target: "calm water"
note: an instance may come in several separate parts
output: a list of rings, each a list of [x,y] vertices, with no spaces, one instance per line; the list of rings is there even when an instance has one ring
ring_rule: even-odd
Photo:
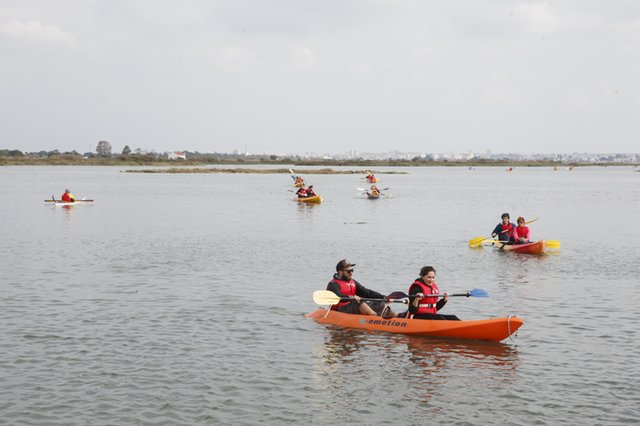
[[[499,168],[411,168],[406,175],[379,175],[393,198],[371,201],[360,198],[356,188],[366,186],[356,175],[307,175],[326,202],[310,207],[293,203],[289,175],[199,175],[127,174],[110,167],[1,167],[0,174],[2,241],[0,248],[0,425],[167,424],[388,424],[638,424],[640,420],[640,230],[640,174],[630,167],[586,168],[553,171],[548,168],[517,168],[510,174]],[[455,293],[479,287],[491,293],[489,299],[453,298],[442,312],[474,319],[516,314],[526,321],[514,339],[498,344],[420,338],[329,329],[303,317],[314,308],[311,292],[325,288],[339,259],[344,257],[357,264],[355,278],[381,293],[407,289],[422,265],[435,265],[441,290]],[[531,225],[533,237],[562,241],[559,253],[536,257],[467,248],[468,239],[489,234],[503,211],[540,219]],[[42,200],[67,188],[97,202],[68,209],[46,205]]]

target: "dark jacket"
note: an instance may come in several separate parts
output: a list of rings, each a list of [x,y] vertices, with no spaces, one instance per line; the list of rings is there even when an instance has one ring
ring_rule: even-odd
[[[497,236],[498,240],[508,242],[513,242],[513,235],[509,236],[507,232],[503,233],[502,230],[502,222],[500,222],[494,229],[490,235],[497,234]],[[515,225],[512,223],[509,224],[512,225],[515,229]]]

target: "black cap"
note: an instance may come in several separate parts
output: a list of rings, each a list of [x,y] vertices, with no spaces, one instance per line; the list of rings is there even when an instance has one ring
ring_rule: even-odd
[[[336,271],[344,270],[349,268],[355,266],[355,264],[352,264],[346,261],[346,259],[341,259],[336,266]]]

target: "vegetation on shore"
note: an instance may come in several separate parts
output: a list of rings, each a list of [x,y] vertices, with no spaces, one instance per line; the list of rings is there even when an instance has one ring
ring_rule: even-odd
[[[267,174],[291,174],[290,169],[264,169],[242,168],[184,168],[157,169],[133,169],[123,171],[126,173],[232,173]],[[334,170],[327,167],[322,169],[295,169],[295,175],[328,174],[356,174],[363,175],[365,172],[361,170]],[[390,171],[375,172],[379,174],[407,174],[406,172]]]
[[[226,154],[207,154],[189,153],[186,160],[168,160],[164,154],[150,153],[143,154],[81,155],[75,152],[60,153],[55,151],[38,155],[27,155],[17,150],[0,150],[0,166],[20,165],[103,166],[171,166],[190,167],[213,165],[244,165],[248,166],[257,165],[307,166],[360,167],[366,168],[379,167],[439,167],[443,166],[468,167],[494,166],[513,167],[555,167],[583,165],[594,166],[619,165],[637,165],[633,163],[612,163],[606,162],[590,163],[568,163],[552,160],[521,160],[505,159],[495,160],[476,158],[465,160],[434,159],[427,157],[415,157],[411,159],[391,159],[381,160],[347,159],[342,160],[332,159],[303,159],[296,156]],[[194,171],[191,173],[207,173],[200,171]]]

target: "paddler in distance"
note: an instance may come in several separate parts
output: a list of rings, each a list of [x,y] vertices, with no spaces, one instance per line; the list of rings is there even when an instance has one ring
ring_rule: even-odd
[[[61,201],[64,202],[75,202],[75,196],[71,193],[69,189],[65,189],[65,191],[63,195],[61,197]]]
[[[336,266],[336,273],[331,281],[327,284],[327,290],[332,292],[341,298],[350,298],[350,300],[343,300],[336,304],[331,306],[332,310],[350,314],[358,314],[375,316],[380,315],[386,318],[397,317],[397,313],[393,312],[388,305],[384,302],[385,296],[372,290],[368,289],[352,278],[355,264],[348,263],[346,259],[341,259]],[[360,298],[364,298],[381,299],[377,301],[364,301]]]

